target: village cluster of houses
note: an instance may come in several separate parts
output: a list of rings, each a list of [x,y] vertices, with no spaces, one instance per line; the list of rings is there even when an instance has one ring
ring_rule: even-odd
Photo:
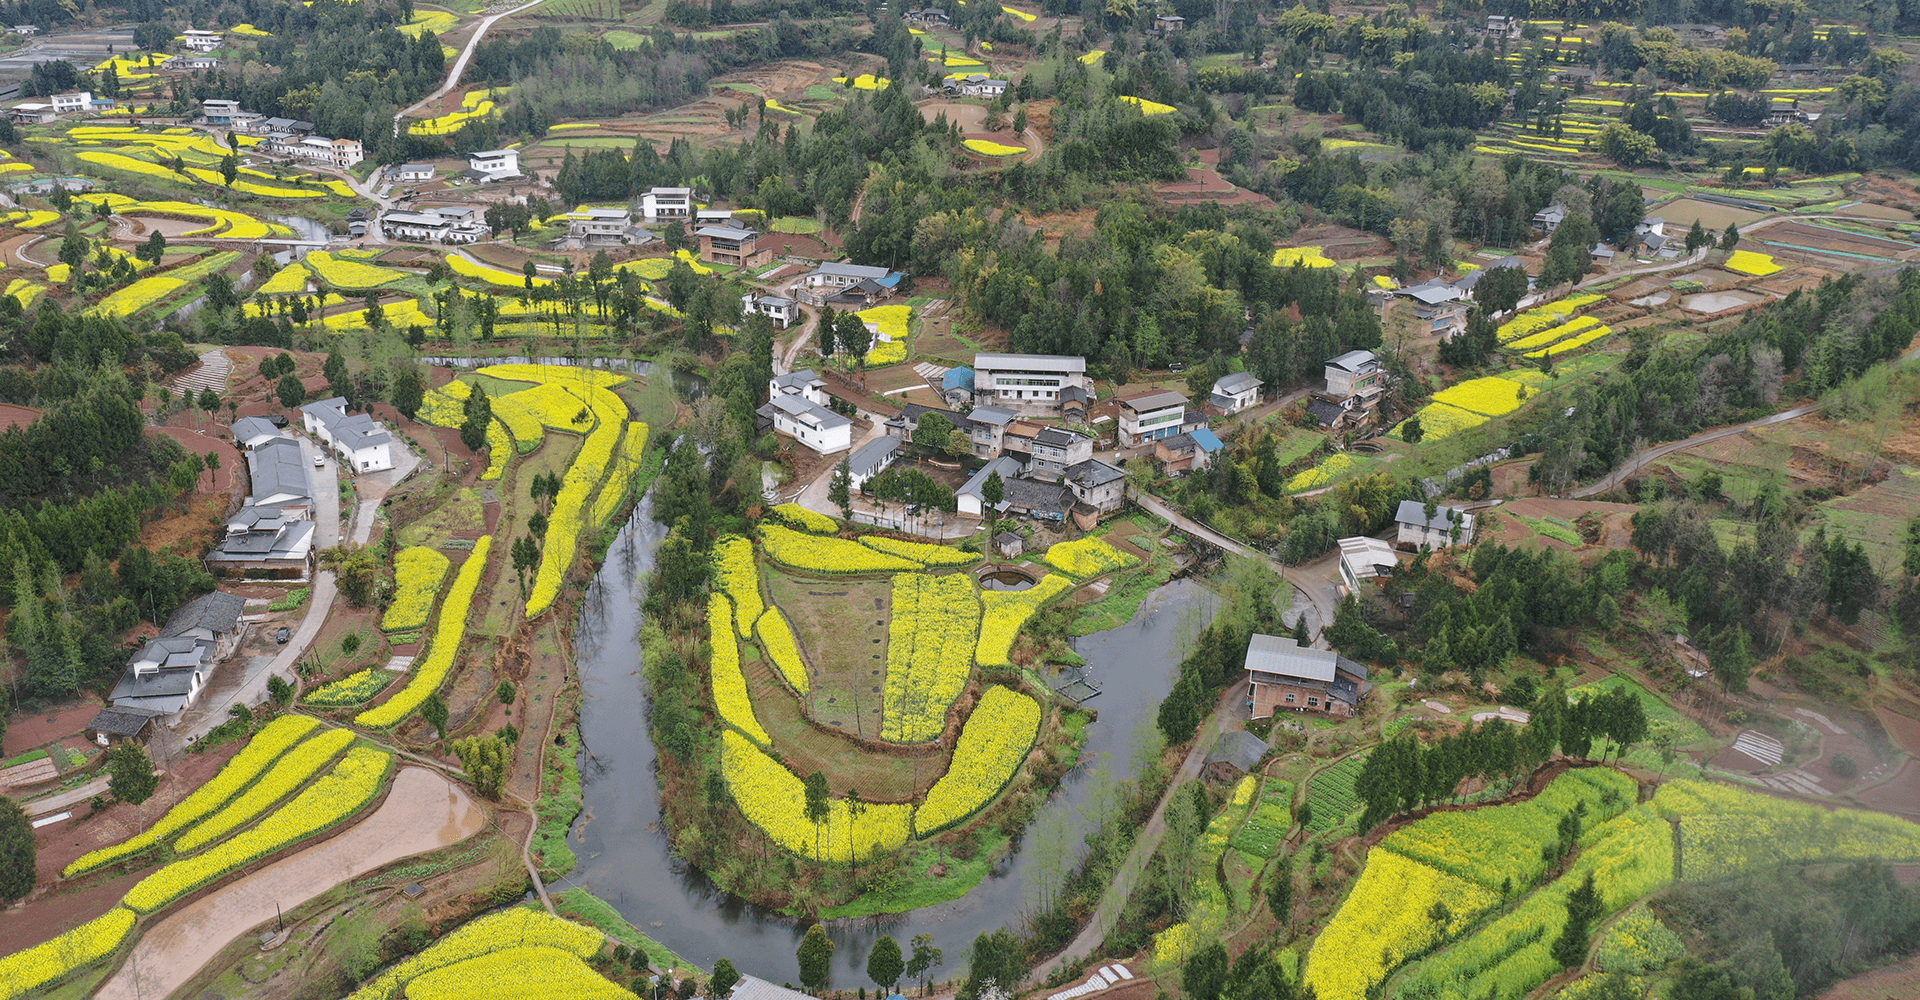
[[[1624,247],[1616,247],[1605,242],[1597,243],[1589,252],[1593,262],[1600,264],[1610,264],[1621,254],[1648,259],[1669,260],[1677,259],[1684,250],[1684,237],[1680,234],[1667,234],[1668,221],[1658,216],[1646,218],[1636,225],[1633,237]],[[1543,235],[1551,235],[1569,216],[1568,208],[1555,202],[1533,215],[1532,224],[1536,232]],[[1505,258],[1500,264],[1514,260],[1512,266],[1521,266],[1512,258]]]
[[[1006,490],[995,512],[1060,522],[1071,516],[1089,522],[1120,508],[1124,497],[1124,471],[1095,457],[1095,437],[1041,420],[1085,421],[1095,394],[1082,357],[978,353],[972,366],[945,370],[929,379],[950,408],[911,403],[900,409],[881,406],[806,369],[774,378],[769,385],[769,402],[760,409],[761,431],[783,435],[823,456],[847,452],[856,488],[897,459],[929,414],[940,416],[968,438],[970,457],[984,463],[956,493],[959,513],[982,517],[986,512],[985,483],[997,473]],[[1249,373],[1233,373],[1217,380],[1202,410],[1180,392],[1159,389],[1117,399],[1119,448],[1150,458],[1173,476],[1208,467],[1225,445],[1209,428],[1210,414],[1229,415],[1259,403],[1262,382]],[[879,426],[883,433],[854,448],[852,418],[834,410],[837,405]],[[767,296],[748,296],[765,307]],[[793,300],[781,298],[782,308],[791,308]]]

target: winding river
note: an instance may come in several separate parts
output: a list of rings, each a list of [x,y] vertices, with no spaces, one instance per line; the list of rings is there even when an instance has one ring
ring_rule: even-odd
[[[730,958],[741,971],[778,983],[798,981],[795,951],[806,925],[720,892],[704,876],[673,857],[660,818],[660,794],[653,773],[655,755],[646,722],[638,637],[643,589],[665,529],[652,519],[649,496],[617,537],[587,595],[574,640],[583,695],[581,757],[585,804],[570,836],[581,863],[573,874],[554,888],[583,885],[615,906],[628,920],[685,958],[709,969],[718,958]],[[835,944],[834,984],[844,990],[867,984],[863,962],[874,938],[889,933],[905,947],[914,935],[931,933],[946,958],[935,979],[955,977],[975,935],[1019,922],[1043,903],[1038,893],[1052,889],[1082,853],[1085,834],[1114,799],[1114,784],[1131,771],[1131,748],[1172,684],[1183,644],[1213,615],[1214,602],[1204,587],[1183,580],[1156,590],[1129,624],[1076,641],[1076,650],[1088,660],[1087,679],[1104,690],[1086,704],[1099,711],[1081,759],[1023,837],[1018,850],[964,898],[908,913],[828,923]]]

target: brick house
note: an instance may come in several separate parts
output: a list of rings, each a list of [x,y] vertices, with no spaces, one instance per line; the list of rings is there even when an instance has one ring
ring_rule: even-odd
[[[1245,659],[1248,687],[1247,703],[1251,719],[1267,718],[1279,711],[1310,712],[1349,718],[1357,712],[1360,701],[1371,691],[1367,668],[1333,651],[1300,647],[1294,639],[1256,633],[1251,637]]]

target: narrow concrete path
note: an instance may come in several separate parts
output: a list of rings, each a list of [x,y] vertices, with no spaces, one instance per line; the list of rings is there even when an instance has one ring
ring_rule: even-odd
[[[1029,976],[1029,982],[1043,982],[1058,968],[1091,956],[1113,929],[1166,833],[1165,810],[1173,793],[1185,783],[1197,778],[1207,752],[1227,723],[1240,697],[1237,688],[1231,685],[1221,695],[1212,714],[1202,723],[1190,749],[1152,814],[1137,835],[1127,857],[1104,892],[1095,910],[1081,930],[1060,953],[1037,966]]]
[[[254,928],[348,880],[402,858],[458,843],[485,827],[488,815],[462,788],[431,769],[406,767],[398,773],[383,805],[340,835],[273,863],[175,911],[145,931],[124,964],[93,994],[96,1000],[149,1000],[174,993],[231,943]]]
[[[492,25],[500,19],[538,6],[543,0],[532,1],[482,19],[475,28],[449,72],[446,82],[432,93],[397,113],[394,120],[394,135],[398,135],[401,122],[405,117],[425,105],[437,99],[456,87],[476,48]]]
[[[1574,490],[1566,495],[1572,498],[1587,498],[1612,490],[1650,463],[1670,454],[1767,426],[1798,419],[1824,410],[1827,404],[1818,400],[1747,422],[1706,431],[1681,440],[1650,447],[1637,452],[1610,474],[1594,483]],[[1898,364],[1920,358],[1920,348],[1916,348],[1887,363]]]

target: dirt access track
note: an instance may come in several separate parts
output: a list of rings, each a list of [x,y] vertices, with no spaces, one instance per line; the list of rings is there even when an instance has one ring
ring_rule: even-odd
[[[403,858],[457,843],[477,833],[486,824],[486,813],[467,793],[435,771],[409,766],[399,772],[385,801],[373,814],[339,836],[273,864],[194,901],[147,929],[126,962],[95,994],[96,1000],[132,1000],[167,996],[188,981],[232,941],[276,915],[276,903],[286,912],[344,882]]]

